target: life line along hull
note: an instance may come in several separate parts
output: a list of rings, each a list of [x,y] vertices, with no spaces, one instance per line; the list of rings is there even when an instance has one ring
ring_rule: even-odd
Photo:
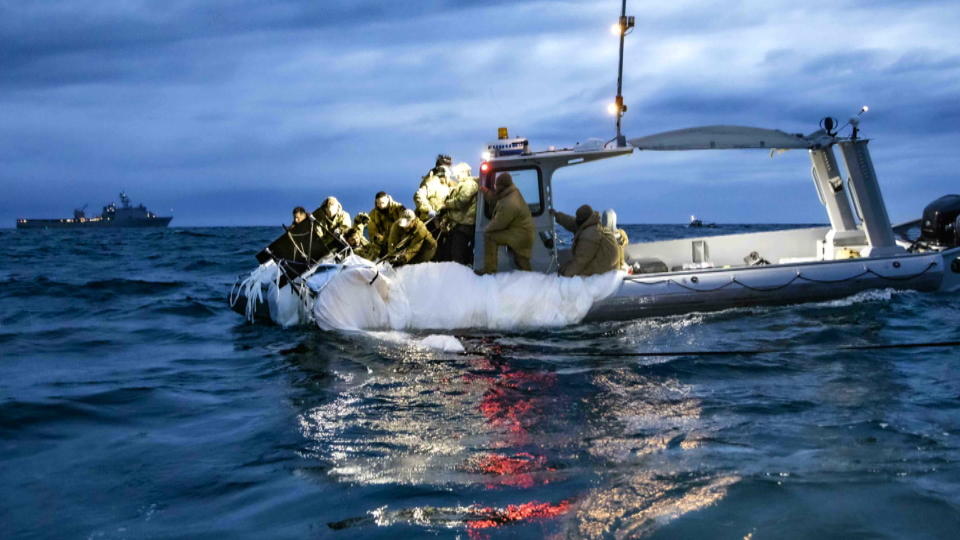
[[[740,307],[763,305],[778,305],[831,300],[873,289],[915,290],[924,292],[960,290],[960,247],[937,253],[911,254],[886,258],[868,258],[720,269],[711,269],[628,276],[615,294],[593,305],[585,320],[620,320],[640,317],[711,311]]]

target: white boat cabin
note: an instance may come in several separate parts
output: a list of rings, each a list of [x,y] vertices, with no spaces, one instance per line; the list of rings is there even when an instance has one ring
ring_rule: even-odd
[[[536,271],[554,272],[569,255],[556,240],[556,224],[549,210],[553,207],[553,176],[558,169],[614,157],[629,155],[637,151],[664,151],[742,149],[781,150],[793,149],[806,150],[810,156],[815,190],[825,209],[831,226],[630,244],[624,255],[642,273],[656,273],[750,266],[758,263],[787,264],[855,258],[884,257],[905,254],[905,245],[896,239],[882,197],[867,146],[869,141],[855,137],[842,138],[822,130],[806,136],[790,134],[778,130],[733,126],[708,126],[667,132],[629,140],[629,146],[579,145],[573,148],[531,152],[525,139],[507,140],[502,129],[503,139],[487,147],[490,154],[481,166],[481,184],[492,188],[495,175],[508,171],[529,205],[537,230],[532,264]],[[492,206],[480,197],[478,201],[477,226],[475,240],[475,267],[482,267],[483,231],[492,214]],[[500,271],[513,269],[513,261],[502,247],[498,258]],[[844,181],[833,147],[839,147],[849,181]]]

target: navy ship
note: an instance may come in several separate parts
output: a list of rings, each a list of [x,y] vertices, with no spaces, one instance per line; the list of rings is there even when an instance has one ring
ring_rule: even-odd
[[[85,208],[75,209],[73,218],[51,219],[30,219],[22,218],[18,219],[16,225],[17,229],[84,228],[115,228],[126,227],[131,228],[154,227],[166,227],[173,217],[161,217],[149,211],[141,204],[137,206],[132,206],[129,197],[122,191],[119,195],[121,205],[119,206],[112,202],[104,206],[100,216],[86,218]]]

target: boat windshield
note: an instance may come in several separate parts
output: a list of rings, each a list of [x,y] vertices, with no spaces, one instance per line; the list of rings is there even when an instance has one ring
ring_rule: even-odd
[[[520,168],[511,168],[497,169],[493,174],[494,176],[503,172],[509,172],[512,178],[514,183],[527,203],[531,213],[534,216],[539,216],[543,214],[545,209],[544,198],[544,193],[542,173],[538,167],[522,167]],[[488,219],[492,217],[493,205],[485,204],[485,213]],[[492,184],[492,178],[488,181]]]
[[[521,193],[525,201],[527,202],[531,212],[535,216],[543,213],[542,182],[540,170],[536,168],[530,169],[522,169],[510,171],[512,177],[515,185]]]

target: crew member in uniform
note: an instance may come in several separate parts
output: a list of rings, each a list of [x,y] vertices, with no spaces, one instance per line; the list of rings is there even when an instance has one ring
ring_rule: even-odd
[[[495,203],[492,219],[487,225],[484,232],[484,268],[482,273],[491,274],[497,272],[498,246],[505,245],[512,254],[516,265],[521,270],[532,271],[531,260],[535,234],[535,227],[530,210],[520,191],[513,183],[512,176],[508,173],[502,173],[495,179],[495,188],[491,196]]]
[[[291,226],[297,225],[307,219],[308,214],[304,207],[298,206],[293,209],[292,213],[293,219]]]
[[[577,209],[575,216],[571,216],[551,209],[551,213],[555,218],[557,223],[574,234],[572,253],[572,258],[561,267],[560,274],[566,277],[596,275],[619,269],[620,250],[613,232],[600,225],[600,215],[589,206],[585,204]]]
[[[445,212],[443,218],[443,226],[449,248],[449,260],[469,266],[473,266],[474,256],[474,241],[478,185],[477,179],[472,176],[470,167],[466,162],[462,162],[453,167],[454,177],[457,181],[444,203]]]
[[[625,230],[617,227],[617,217],[616,212],[612,209],[607,209],[601,215],[601,225],[613,233],[617,242],[619,249],[618,266],[621,270],[628,271],[629,267],[626,260],[625,250],[629,243],[629,239]]]
[[[379,251],[378,257],[386,254],[388,237],[392,226],[400,217],[404,210],[403,205],[394,201],[392,197],[385,192],[381,191],[375,195],[374,207],[369,213],[370,221],[367,228],[368,237],[371,244],[376,246]]]
[[[446,175],[445,168],[438,166],[428,172],[428,174],[422,178],[420,185],[414,196],[414,200],[417,217],[422,221],[426,221],[436,216],[443,208],[444,202],[449,194],[450,188]]]
[[[379,258],[379,248],[375,245],[367,240],[356,227],[352,227],[344,233],[344,238],[355,254],[368,260],[375,261]]]
[[[408,209],[404,211],[400,219],[392,226],[388,241],[388,248],[387,261],[396,266],[401,266],[405,264],[413,264],[431,261],[435,253],[437,244],[435,240],[422,221],[417,217],[413,211]]]
[[[336,198],[331,196],[324,200],[320,207],[314,210],[313,214],[316,234],[328,251],[339,251],[347,247],[342,235],[352,226],[351,218]]]

